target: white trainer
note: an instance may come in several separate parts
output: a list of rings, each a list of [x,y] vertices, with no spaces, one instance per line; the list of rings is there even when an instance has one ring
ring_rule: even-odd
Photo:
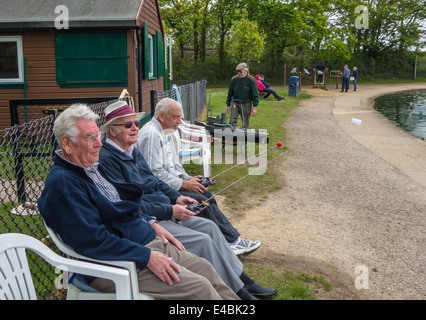
[[[253,241],[242,239],[239,237],[237,241],[233,244],[230,245],[231,248],[237,256],[239,255],[252,253],[260,247],[261,243],[259,240],[253,242]]]

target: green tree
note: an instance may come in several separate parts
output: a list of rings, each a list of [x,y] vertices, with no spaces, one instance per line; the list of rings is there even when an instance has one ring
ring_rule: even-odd
[[[222,61],[226,59],[226,54],[225,45],[226,37],[229,33],[232,26],[232,22],[238,18],[235,12],[239,7],[241,2],[244,2],[244,0],[237,0],[233,1],[225,0],[216,0],[212,5],[210,9],[210,13],[212,16],[214,22],[216,22],[214,26],[214,30],[212,30],[213,38],[215,38],[214,44],[216,45],[217,49],[217,55],[219,60]]]
[[[193,32],[193,21],[191,18],[192,5],[192,1],[184,0],[159,0],[159,4],[161,8],[162,17],[166,27],[166,33],[170,34],[173,40],[178,48],[180,58],[184,58],[184,48],[188,43]]]
[[[298,18],[298,11],[294,10],[292,6],[283,3],[279,1],[270,1],[251,0],[248,9],[250,11],[249,16],[258,23],[260,29],[264,35],[266,44],[263,59],[274,63],[280,63],[282,60],[283,53],[286,48],[302,43],[301,34],[298,29],[300,21]]]
[[[240,62],[244,61],[248,63],[254,61],[259,62],[264,50],[264,36],[260,32],[257,23],[253,22],[248,19],[248,14],[246,8],[240,11],[241,16],[240,19],[233,21],[229,36],[226,42],[226,51],[234,62]]]

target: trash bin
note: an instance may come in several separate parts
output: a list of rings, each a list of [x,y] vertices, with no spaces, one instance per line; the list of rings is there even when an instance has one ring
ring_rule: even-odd
[[[299,77],[297,76],[290,76],[289,79],[289,85],[288,96],[290,96],[297,97],[299,94]]]

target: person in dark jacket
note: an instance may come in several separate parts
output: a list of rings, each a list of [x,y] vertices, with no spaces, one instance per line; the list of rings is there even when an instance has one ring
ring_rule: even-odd
[[[250,115],[256,116],[257,111],[257,107],[259,103],[259,96],[257,86],[256,79],[248,73],[247,63],[239,63],[236,68],[238,74],[232,78],[228,89],[228,93],[226,103],[226,113],[231,112],[230,117],[230,125],[236,125],[239,115],[241,115],[243,128],[249,128]]]
[[[44,189],[38,201],[38,208],[47,225],[78,253],[94,259],[134,261],[138,270],[138,278],[140,287],[143,292],[159,299],[239,299],[237,295],[225,284],[208,261],[186,251],[183,245],[166,230],[158,224],[157,220],[142,211],[141,202],[143,189],[135,184],[119,183],[109,176],[107,172],[98,161],[101,146],[100,133],[96,123],[98,116],[85,106],[77,104],[70,107],[61,113],[54,123],[54,134],[61,148],[56,154],[53,165],[46,179]],[[100,291],[104,291],[111,286],[106,279],[97,278],[91,284]]]
[[[319,84],[323,83],[323,79],[324,73],[326,69],[324,62],[322,62],[316,67],[318,71],[317,74],[317,79],[316,83]]]
[[[352,75],[353,77],[354,91],[356,91],[357,87],[357,83],[356,85],[358,72],[357,69],[357,67],[355,67],[354,66]]]

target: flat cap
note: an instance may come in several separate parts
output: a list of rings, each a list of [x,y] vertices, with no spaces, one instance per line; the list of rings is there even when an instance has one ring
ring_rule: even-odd
[[[247,68],[247,64],[245,63],[241,63],[237,65],[236,70],[240,70],[245,69]]]

